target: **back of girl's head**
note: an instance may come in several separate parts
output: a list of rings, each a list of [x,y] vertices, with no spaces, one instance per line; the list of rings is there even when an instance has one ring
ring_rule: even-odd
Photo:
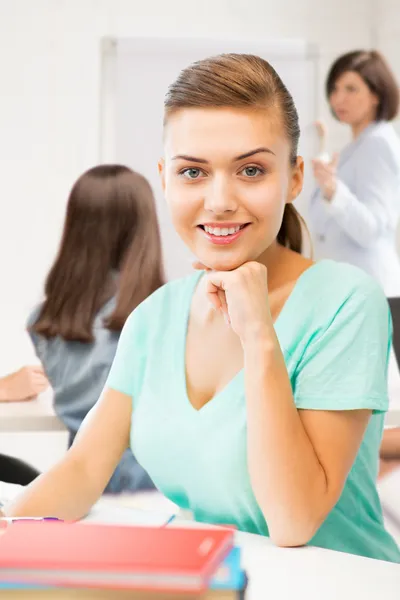
[[[167,126],[169,117],[179,110],[187,108],[227,107],[232,108],[266,109],[270,111],[271,119],[280,119],[283,131],[291,146],[290,159],[292,166],[296,164],[300,132],[298,114],[292,97],[273,67],[265,60],[257,56],[241,54],[225,54],[196,62],[182,71],[177,79],[169,88],[165,101],[164,125]],[[302,219],[292,204],[286,204],[282,225],[278,235],[278,242],[297,252],[302,251]]]
[[[130,312],[143,300],[163,283],[163,273],[160,236],[153,193],[149,184],[144,177],[122,165],[99,165],[85,172],[73,186],[68,201],[63,233],[57,257],[48,275],[45,286],[45,301],[33,330],[46,337],[60,336],[67,340],[88,342],[93,340],[93,322],[98,311],[112,296],[117,295],[114,311],[106,318],[106,326],[114,330],[120,330]]]
[[[345,72],[355,72],[362,78],[372,93],[377,94],[379,101],[376,116],[376,121],[391,121],[398,115],[400,97],[398,84],[384,57],[377,51],[356,50],[345,54],[339,57],[333,64],[328,74],[326,85],[326,92],[328,101],[333,91],[337,81]]]

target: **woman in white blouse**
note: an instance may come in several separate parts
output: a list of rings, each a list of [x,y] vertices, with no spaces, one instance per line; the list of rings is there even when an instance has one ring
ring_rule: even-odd
[[[328,258],[351,263],[363,269],[379,281],[388,296],[400,296],[400,263],[396,249],[396,232],[400,211],[400,141],[390,122],[396,117],[399,105],[399,91],[395,80],[383,57],[376,51],[355,51],[340,57],[332,66],[327,79],[326,92],[334,116],[341,122],[351,126],[353,141],[336,157],[330,162],[320,159],[313,160],[314,175],[318,185],[311,199],[309,217],[316,258]]]

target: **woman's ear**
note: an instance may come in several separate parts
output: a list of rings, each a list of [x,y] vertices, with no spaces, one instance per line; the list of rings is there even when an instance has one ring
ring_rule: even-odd
[[[287,203],[290,203],[294,201],[302,191],[304,179],[304,161],[302,157],[298,156],[296,160],[296,165],[291,168],[291,180],[288,193]]]
[[[165,191],[165,162],[163,158],[160,158],[159,162],[158,160],[158,170],[161,182],[162,190]]]

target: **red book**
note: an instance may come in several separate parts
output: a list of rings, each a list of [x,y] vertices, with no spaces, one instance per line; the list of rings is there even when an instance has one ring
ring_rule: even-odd
[[[11,524],[0,538],[0,581],[26,582],[67,587],[91,587],[191,591],[203,591],[217,567],[233,546],[234,531],[226,528],[163,528],[44,522],[21,522]]]

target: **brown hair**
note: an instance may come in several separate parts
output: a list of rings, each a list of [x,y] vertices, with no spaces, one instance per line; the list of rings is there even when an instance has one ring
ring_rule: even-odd
[[[379,101],[376,114],[376,121],[391,121],[397,116],[399,108],[399,89],[393,74],[383,56],[378,51],[371,51],[359,50],[345,54],[337,59],[332,66],[329,72],[326,83],[326,93],[329,100],[338,79],[346,72],[355,72],[361,77],[371,91],[378,97]]]
[[[149,295],[164,283],[164,277],[159,229],[153,193],[147,180],[139,174],[122,165],[100,165],[85,172],[73,186],[68,201],[63,233],[58,254],[45,282],[45,299],[38,318],[31,330],[50,339],[58,335],[68,341],[93,342],[93,325],[96,314],[106,302],[116,295],[116,303],[113,311],[104,321],[105,326],[111,330],[120,331],[131,311]]]
[[[182,108],[201,107],[258,108],[277,108],[280,113],[287,136],[291,144],[291,164],[296,165],[298,144],[300,133],[298,114],[292,97],[273,67],[266,61],[258,56],[242,54],[224,54],[196,62],[182,71],[174,83],[169,87],[164,104],[165,109],[164,126],[171,114]],[[301,254],[302,248],[302,219],[292,204],[286,204],[282,225],[277,237],[279,243]]]

